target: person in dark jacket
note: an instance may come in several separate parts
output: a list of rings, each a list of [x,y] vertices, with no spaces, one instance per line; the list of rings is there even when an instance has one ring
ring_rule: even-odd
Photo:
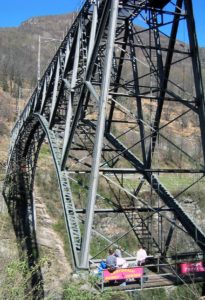
[[[108,270],[113,271],[116,269],[117,261],[115,254],[114,256],[114,251],[111,247],[108,252],[109,254],[106,259],[106,263],[107,267]]]

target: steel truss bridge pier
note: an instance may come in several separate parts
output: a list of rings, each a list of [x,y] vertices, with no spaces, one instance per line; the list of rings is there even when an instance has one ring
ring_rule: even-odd
[[[89,261],[97,257],[105,256],[106,246],[119,244],[123,247],[131,242],[135,249],[142,243],[150,255],[159,254],[162,258],[180,252],[189,252],[191,249],[205,251],[205,235],[183,207],[182,200],[192,193],[200,190],[204,178],[205,142],[205,117],[204,96],[198,48],[191,0],[156,1],[152,0],[96,0],[90,1],[86,0],[83,6],[12,130],[11,142],[4,188],[4,194],[17,237],[21,241],[28,257],[34,261],[38,257],[36,236],[35,231],[35,211],[33,190],[39,152],[44,141],[48,141],[56,171],[66,225],[70,241],[74,265],[78,269],[89,269]],[[187,37],[187,43],[179,43],[181,29]],[[187,120],[192,129],[192,134],[188,133]],[[133,255],[132,250],[126,247],[127,254]],[[183,180],[184,186],[177,186]],[[138,22],[144,26],[137,26]]]

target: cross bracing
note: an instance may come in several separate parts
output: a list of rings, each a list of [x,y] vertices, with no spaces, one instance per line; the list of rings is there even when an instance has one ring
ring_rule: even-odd
[[[196,35],[191,0],[166,1],[118,0],[90,1],[86,0],[78,15],[33,93],[13,129],[4,189],[4,193],[19,240],[26,236],[31,248],[36,246],[34,209],[32,192],[39,151],[44,139],[48,140],[57,174],[65,221],[70,241],[74,264],[78,268],[89,268],[89,260],[96,256],[91,247],[97,232],[109,243],[120,244],[127,235],[137,249],[139,243],[145,246],[150,254],[159,253],[162,257],[178,252],[198,249],[205,250],[205,236],[202,230],[186,211],[183,205],[183,199],[201,187],[204,179],[204,160],[205,156],[204,131],[204,96]],[[188,35],[189,43],[180,43],[177,39],[182,26]],[[187,249],[179,246],[182,235],[187,242]],[[144,27],[137,26],[137,20],[144,22]],[[20,213],[22,204],[24,198],[24,214]]]

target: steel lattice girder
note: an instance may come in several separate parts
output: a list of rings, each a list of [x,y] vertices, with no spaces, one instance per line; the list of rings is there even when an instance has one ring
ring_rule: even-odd
[[[22,139],[31,144],[39,125],[48,138],[58,177],[65,217],[75,264],[79,268],[88,268],[90,246],[96,207],[100,210],[100,203],[104,202],[102,209],[111,206],[124,212],[125,219],[139,242],[147,247],[150,252],[159,252],[165,256],[174,238],[173,227],[189,234],[200,248],[204,251],[205,243],[205,236],[176,200],[204,177],[205,142],[204,137],[204,97],[197,43],[191,0],[177,0],[170,5],[167,1],[163,1],[163,6],[153,5],[151,1],[95,1],[85,3],[39,83],[13,130],[5,187],[5,195],[9,185],[11,174],[18,172],[18,162],[15,160],[17,149],[23,157],[29,147],[19,148]],[[166,174],[167,166],[163,166],[163,159],[156,159],[157,155],[163,158],[168,152],[170,147],[174,148],[173,154],[180,153],[184,162],[178,161],[170,171],[175,175],[185,169],[184,174],[189,172],[201,174],[200,180],[193,180],[189,186],[174,195],[161,183],[159,174],[153,174],[155,169],[159,169]],[[191,117],[197,119],[197,129],[201,134],[200,142],[201,146],[200,155],[196,160],[188,150],[181,147],[173,140],[169,133],[179,131],[179,121]],[[72,181],[79,185],[83,205],[82,210],[86,211],[83,238],[79,226],[76,211],[76,196],[72,188]],[[192,73],[193,95],[175,80],[174,74],[184,68],[183,61]],[[185,26],[189,37],[189,45],[184,44],[179,47],[179,42],[176,41],[181,23]],[[135,187],[130,189],[124,182],[124,177],[128,170],[134,169],[132,180],[136,180]],[[26,131],[27,121],[33,118],[37,121],[32,123],[29,140]],[[144,20],[145,28],[136,27],[135,22],[139,16]],[[105,166],[113,174],[113,178],[101,173]],[[32,162],[33,167],[32,176],[34,177],[37,158],[37,153]],[[150,186],[150,200],[144,196],[147,192],[145,182]],[[82,185],[78,177],[82,175],[86,184]],[[172,106],[177,106],[176,111],[171,111]],[[132,211],[126,208],[131,205]],[[162,213],[164,205],[166,213]],[[113,170],[118,169],[118,174]],[[103,191],[102,186],[107,186]]]

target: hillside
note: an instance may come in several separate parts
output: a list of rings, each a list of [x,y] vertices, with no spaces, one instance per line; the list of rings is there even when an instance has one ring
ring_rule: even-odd
[[[33,89],[36,84],[37,76],[38,39],[40,34],[42,39],[41,46],[41,75],[53,56],[56,50],[73,20],[73,14],[65,14],[67,15],[39,17],[32,18],[22,23],[19,27],[13,28],[0,28],[0,83],[3,89],[10,92],[14,96],[18,95],[18,87]],[[49,38],[56,39],[56,40],[50,42]],[[23,95],[25,92],[23,89]]]
[[[53,56],[56,50],[72,23],[75,16],[74,14],[62,14],[64,15],[59,15],[40,17],[34,17],[23,22],[19,27],[11,28],[0,28],[0,85],[5,91],[9,91],[12,95],[17,96],[20,94],[22,96],[28,96],[28,89],[32,90],[35,86],[37,81],[38,40],[41,35],[41,76],[46,67]],[[178,82],[185,81],[185,86],[186,84],[189,91],[190,86],[188,70],[188,66],[182,66],[184,68],[177,68],[172,76],[178,78]],[[201,48],[200,50],[204,79],[205,81],[205,48]],[[177,47],[179,50],[184,48],[186,46],[178,40]],[[143,40],[146,44],[149,38],[147,33],[145,33]],[[142,52],[138,53],[140,60],[142,57]],[[186,73],[186,82],[184,78]],[[18,91],[21,86],[21,92]]]

